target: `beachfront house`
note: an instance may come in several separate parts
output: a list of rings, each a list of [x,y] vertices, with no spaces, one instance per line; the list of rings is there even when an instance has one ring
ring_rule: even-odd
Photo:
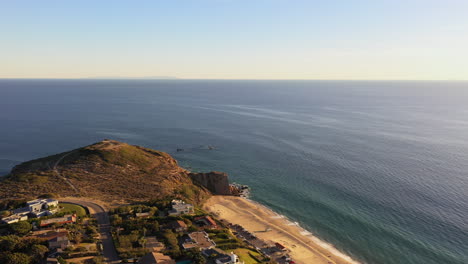
[[[199,217],[195,217],[194,221],[199,227],[206,229],[218,229],[218,226],[216,222],[209,216],[203,216]]]
[[[206,249],[202,251],[202,255],[206,257],[206,258],[210,258],[213,259],[216,264],[244,264],[240,260],[238,256],[232,252],[230,254],[226,254],[225,252],[220,249],[216,248],[209,248],[211,249]]]
[[[171,205],[172,209],[168,212],[170,216],[174,216],[186,214],[192,214],[194,213],[194,209],[193,205],[185,203],[184,201],[175,199],[176,200],[172,200]]]
[[[277,242],[276,241],[275,246],[276,248],[282,251],[287,251],[287,248],[281,244]]]
[[[201,231],[203,232],[193,232],[188,235],[189,237],[182,245],[184,249],[197,248],[201,250],[213,248],[216,246],[215,242],[210,239],[208,235],[205,231]]]
[[[241,262],[238,256],[232,252],[228,255],[226,255],[216,258],[215,261],[216,264],[242,264],[245,262]]]

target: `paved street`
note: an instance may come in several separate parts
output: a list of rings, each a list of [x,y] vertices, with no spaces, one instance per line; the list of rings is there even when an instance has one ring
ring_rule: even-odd
[[[97,220],[99,228],[100,239],[103,245],[103,255],[107,263],[120,263],[118,255],[114,245],[110,231],[110,223],[107,211],[105,208],[98,204],[93,202],[81,200],[80,198],[65,198],[63,199],[58,199],[62,202],[65,202],[77,204],[88,208],[90,214],[94,216]]]

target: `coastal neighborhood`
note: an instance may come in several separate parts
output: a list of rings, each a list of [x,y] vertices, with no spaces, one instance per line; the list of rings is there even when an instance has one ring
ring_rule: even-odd
[[[114,208],[110,212],[111,233],[120,259],[119,263],[137,263],[141,264],[154,263],[164,263],[168,264],[187,263],[239,264],[252,263],[296,263],[289,257],[287,248],[277,242],[263,241],[240,226],[229,223],[205,212],[190,203],[178,198],[167,201],[159,201],[155,203],[143,203]],[[97,230],[99,228],[92,216],[86,213],[77,216],[77,211],[71,211],[64,207],[80,208],[86,210],[78,205],[62,203],[56,199],[49,198],[26,201],[20,206],[4,212],[0,222],[7,226],[3,232],[11,233],[12,228],[16,225],[27,225],[26,231],[20,231],[25,238],[36,239],[47,248],[45,264],[70,263],[99,263],[104,257]]]
[[[289,257],[287,248],[278,243],[263,241],[241,227],[216,218],[191,204],[180,199],[174,199],[166,202],[136,204],[117,208],[110,210],[111,218],[112,232],[120,258],[123,262],[154,263],[202,263],[225,264],[266,263],[296,263]]]
[[[73,155],[65,154],[58,158],[60,162],[64,156],[74,157],[64,161],[70,165],[47,173],[63,178],[72,173],[77,180],[67,181],[77,190],[85,190],[104,174],[106,180],[101,187],[92,188],[91,192],[96,192],[94,196],[70,195],[68,191],[60,194],[50,193],[38,193],[30,199],[0,199],[0,245],[16,245],[9,247],[0,247],[0,264],[51,264],[152,263],[183,264],[306,264],[309,258],[319,258],[323,264],[343,264],[349,262],[338,260],[335,256],[313,244],[305,231],[287,222],[273,212],[249,200],[250,188],[245,185],[229,183],[228,175],[222,172],[192,173],[178,167],[176,161],[166,154],[111,140],[105,140],[83,148]],[[165,183],[148,188],[141,185],[129,187],[145,177]],[[17,167],[19,173],[13,177],[31,177],[31,171],[25,176],[21,173],[32,170],[27,163]],[[50,160],[44,158],[46,171],[50,169],[50,164],[57,164],[57,155]],[[3,183],[8,185],[23,184],[18,181]],[[174,175],[174,179],[166,183],[167,175]],[[36,177],[44,177],[44,172],[38,171]],[[161,171],[153,171],[155,163]],[[100,158],[114,159],[111,163]],[[131,199],[136,195],[141,195],[139,199]],[[49,188],[48,184],[38,186]],[[129,170],[137,175],[130,174]]]
[[[65,259],[71,260],[84,258],[89,260],[101,258],[96,221],[87,213],[85,208],[75,204],[61,203],[57,200],[48,198],[49,199],[39,199],[27,201],[22,206],[6,211],[1,213],[8,216],[1,218],[0,235],[4,235],[8,234],[8,236],[0,236],[0,241],[7,241],[10,239],[15,239],[19,241],[28,241],[31,248],[40,248],[44,258],[40,263],[53,264],[64,263]],[[12,255],[7,254],[7,258],[19,252]]]

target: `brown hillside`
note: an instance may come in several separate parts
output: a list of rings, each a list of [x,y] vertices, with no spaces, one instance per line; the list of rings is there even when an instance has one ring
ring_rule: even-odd
[[[54,193],[60,196],[84,196],[99,199],[105,201],[130,201],[179,197],[198,204],[209,196],[209,191],[193,183],[185,170],[179,167],[176,160],[166,153],[158,151],[111,140],[105,140],[89,146],[47,157],[22,163],[14,168],[11,172],[0,184],[0,199],[25,198],[32,198],[49,193]]]

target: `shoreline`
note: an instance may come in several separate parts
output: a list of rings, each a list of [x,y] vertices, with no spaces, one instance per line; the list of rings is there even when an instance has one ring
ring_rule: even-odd
[[[296,263],[309,264],[358,264],[361,263],[341,252],[332,245],[319,239],[311,232],[302,227],[296,222],[272,210],[266,206],[257,202],[245,198],[229,196],[213,196],[203,205],[203,209],[233,224],[238,224],[264,241],[275,243],[276,242],[280,243],[290,250],[289,254]]]

